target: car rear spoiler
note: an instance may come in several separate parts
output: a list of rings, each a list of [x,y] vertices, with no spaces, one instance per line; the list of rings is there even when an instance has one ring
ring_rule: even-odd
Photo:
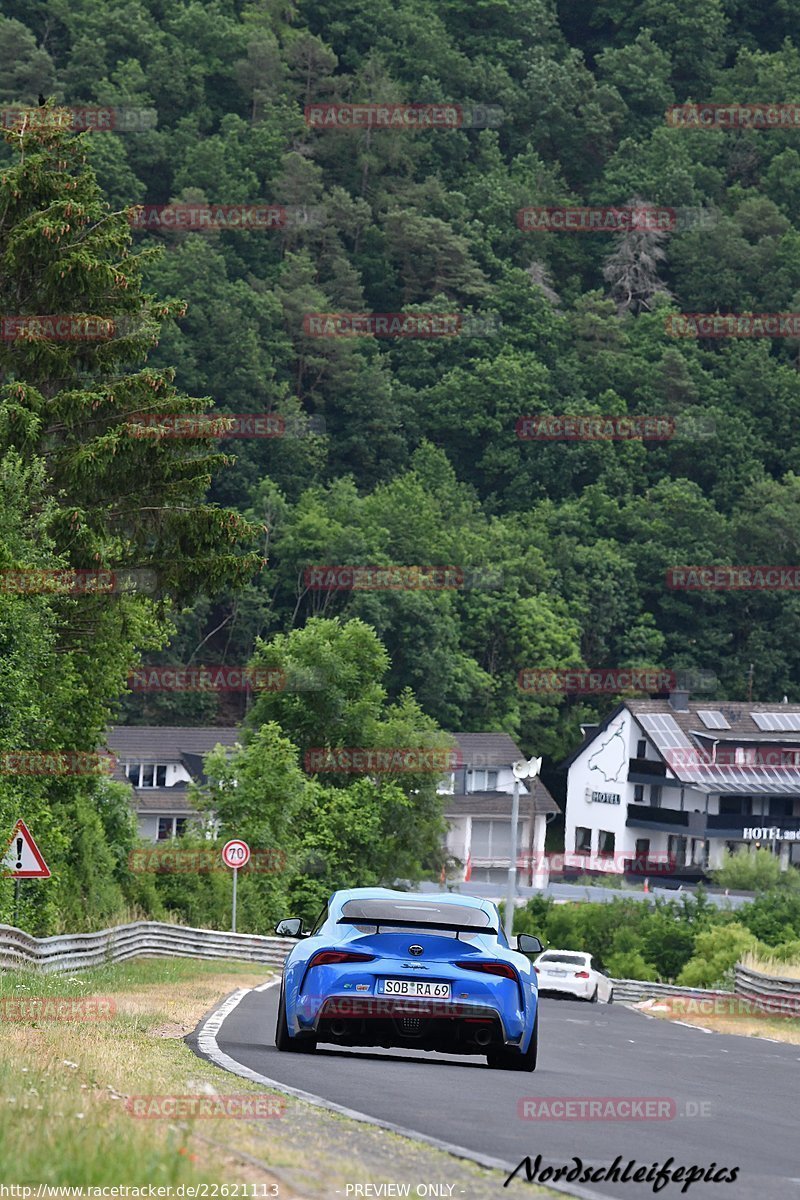
[[[477,933],[498,936],[498,930],[490,926],[479,927],[458,922],[427,922],[423,920],[378,919],[365,917],[355,917],[348,916],[339,918],[336,923],[346,925],[374,925],[378,933],[382,927],[424,929],[433,931],[444,930],[469,933]]]

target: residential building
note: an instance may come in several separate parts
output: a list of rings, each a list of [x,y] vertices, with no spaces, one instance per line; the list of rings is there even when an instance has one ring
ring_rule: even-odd
[[[511,849],[511,809],[514,786],[513,763],[525,757],[511,737],[503,733],[455,733],[461,766],[438,789],[447,796],[445,814],[449,827],[446,840],[447,853],[461,865],[460,872],[465,881],[501,882],[507,878]],[[560,812],[555,801],[540,779],[521,782],[518,835],[518,865],[520,882],[539,883],[543,875],[546,821]]]
[[[673,692],[668,698],[625,701],[599,725],[585,728],[585,741],[565,763],[568,773],[565,825],[566,864],[602,872],[650,871],[692,878],[721,864],[724,852],[765,846],[778,856],[783,867],[800,864],[800,705],[744,702],[691,702],[687,692]]]
[[[146,840],[158,841],[181,835],[190,823],[200,826],[204,820],[189,801],[190,784],[204,784],[203,759],[218,744],[231,749],[240,739],[239,730],[229,727],[128,726],[120,726],[107,731],[107,745],[118,761],[113,778],[130,783],[133,789],[132,801],[137,815],[140,837]],[[213,819],[204,819],[213,829]]]
[[[114,778],[131,783],[140,837],[153,842],[179,836],[192,824],[214,830],[213,813],[201,817],[189,799],[191,783],[204,784],[203,757],[218,744],[231,749],[241,740],[240,730],[230,727],[122,726],[108,731],[108,747],[118,760]],[[511,810],[514,779],[511,764],[525,757],[510,736],[500,733],[456,733],[458,767],[437,789],[444,796],[447,825],[446,848],[461,875],[481,882],[506,879],[511,847]],[[535,882],[543,862],[546,822],[561,810],[538,778],[521,784],[518,835],[520,881]]]

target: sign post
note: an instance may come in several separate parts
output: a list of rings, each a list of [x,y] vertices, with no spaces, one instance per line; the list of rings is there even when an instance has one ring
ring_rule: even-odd
[[[15,881],[14,910],[14,925],[17,926],[19,917],[20,881],[25,878],[50,878],[51,873],[24,821],[20,819],[16,823],[8,842],[5,854],[0,865],[0,873],[6,877],[13,877]]]
[[[223,863],[233,870],[232,904],[232,932],[236,933],[237,911],[237,883],[239,869],[247,865],[251,856],[250,846],[240,839],[233,839],[226,843],[222,851]]]

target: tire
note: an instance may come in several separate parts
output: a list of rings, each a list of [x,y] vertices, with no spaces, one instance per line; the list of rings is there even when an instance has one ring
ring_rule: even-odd
[[[538,1053],[538,1006],[529,1048],[524,1053],[512,1048],[496,1048],[487,1054],[487,1063],[490,1068],[495,1069],[528,1072],[532,1072],[536,1069]]]
[[[292,1037],[289,1033],[286,1012],[284,983],[282,981],[280,993],[275,1035],[275,1043],[277,1050],[281,1052],[310,1053],[315,1051],[317,1047],[316,1038],[310,1038],[300,1039]]]
[[[609,993],[607,1004],[611,1005],[614,1001],[614,993],[613,988],[612,988]]]
[[[589,1002],[593,1004],[598,1004],[598,987],[596,986],[594,991],[592,995],[589,999]]]

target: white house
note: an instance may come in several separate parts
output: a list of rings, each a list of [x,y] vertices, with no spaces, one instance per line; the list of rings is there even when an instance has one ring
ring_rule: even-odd
[[[158,841],[181,835],[190,822],[200,825],[200,815],[189,802],[189,784],[204,784],[203,757],[218,744],[231,749],[240,739],[239,730],[228,727],[123,726],[107,731],[107,745],[118,761],[113,778],[129,782],[133,789],[133,804],[137,815],[140,838],[147,840]]]
[[[121,726],[107,732],[107,745],[118,761],[114,777],[130,783],[141,838],[155,842],[181,836],[190,824],[200,825],[202,819],[189,800],[190,783],[204,784],[203,757],[218,744],[232,749],[242,739],[238,728],[227,727]],[[457,734],[459,768],[437,788],[445,798],[445,813],[448,825],[446,848],[460,874],[479,880],[493,881],[507,877],[511,844],[512,764],[525,756],[508,735],[495,733]],[[531,863],[542,865],[547,818],[560,810],[540,780],[535,779],[531,790],[527,784],[521,785],[518,839],[520,881],[532,881]],[[213,819],[205,818],[206,825],[213,829]]]
[[[509,735],[501,733],[458,733],[453,735],[457,743],[461,765],[437,790],[447,796],[445,814],[448,824],[446,847],[449,856],[460,864],[460,876],[466,880],[501,882],[507,878],[511,849],[511,810],[514,781],[512,764],[525,757]],[[541,883],[547,819],[560,811],[546,787],[537,779],[521,785],[518,834],[518,862],[520,882]]]
[[[692,703],[687,692],[673,692],[668,699],[625,701],[597,726],[585,728],[586,740],[569,759],[565,824],[565,856],[568,863],[590,871],[678,874],[688,878],[720,864],[725,850],[735,851],[763,845],[779,856],[783,867],[800,863],[800,705],[742,702]]]

